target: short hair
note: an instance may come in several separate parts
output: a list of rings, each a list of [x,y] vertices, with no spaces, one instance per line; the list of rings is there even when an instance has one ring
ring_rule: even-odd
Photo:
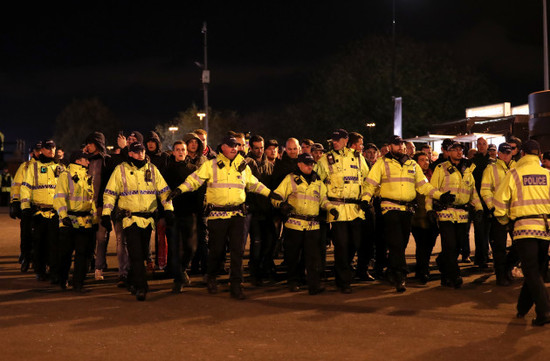
[[[542,156],[542,159],[550,160],[550,151],[545,151]]]
[[[420,156],[424,156],[429,157],[427,153],[423,151],[417,151],[413,156],[413,160],[417,163]]]
[[[360,140],[358,139],[363,139],[363,136],[360,134],[356,132],[350,132],[348,135],[348,144],[352,145],[357,143]]]
[[[420,149],[424,149],[429,148],[431,151],[432,149],[432,147],[428,144],[423,144],[420,148]]]
[[[373,143],[368,143],[364,146],[364,150],[373,149],[376,151],[379,151],[378,147]]]
[[[240,132],[229,131],[233,133],[232,136],[236,138],[246,138],[244,133]]]
[[[185,145],[186,147],[186,143],[184,141],[180,140],[177,140],[173,143],[172,148],[173,149],[174,149],[176,145]]]
[[[200,128],[196,129],[192,132],[198,135],[202,135],[207,136],[207,132],[203,129]]]
[[[507,143],[513,143],[519,148],[521,148],[522,144],[522,142],[520,138],[514,136],[510,136],[507,141]]]
[[[309,146],[313,145],[314,144],[313,140],[306,138],[305,138],[300,141],[300,145],[305,144]]]
[[[286,149],[287,145],[290,141],[295,142],[298,146],[299,147],[300,147],[300,143],[299,143],[298,139],[291,137],[292,138],[288,138],[285,143],[285,147]]]
[[[255,142],[264,142],[264,138],[262,136],[258,135],[253,135],[250,137],[249,144],[251,144]]]

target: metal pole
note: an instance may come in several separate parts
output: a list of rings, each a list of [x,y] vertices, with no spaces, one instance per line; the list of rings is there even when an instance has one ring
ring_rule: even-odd
[[[395,14],[396,4],[396,0],[392,0],[392,54],[391,85],[392,107],[392,116],[394,127],[393,134],[397,134],[395,127],[395,104],[396,100],[395,91],[395,78],[396,56],[396,18]]]
[[[548,40],[547,17],[547,1],[543,0],[543,34],[544,68],[544,90],[549,90],[549,77],[548,56]]]
[[[205,115],[204,120],[204,127],[206,132],[209,133],[209,127],[208,123],[209,119],[208,98],[208,93],[209,73],[207,59],[207,23],[203,22],[202,32],[204,36],[204,66],[202,80],[203,84],[204,100],[204,111]]]

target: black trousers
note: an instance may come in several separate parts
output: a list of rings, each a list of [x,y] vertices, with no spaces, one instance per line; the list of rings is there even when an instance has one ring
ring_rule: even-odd
[[[374,245],[375,249],[374,258],[375,258],[374,273],[381,274],[388,265],[388,249],[386,235],[385,236],[384,218],[381,212],[379,201],[378,200],[378,205],[375,201],[374,205],[375,211],[374,218]]]
[[[522,269],[524,276],[524,282],[518,298],[517,309],[519,313],[526,314],[534,304],[537,317],[543,317],[550,312],[550,301],[548,293],[543,281],[541,267],[544,259],[543,255],[548,252],[548,241],[534,238],[520,239],[514,242],[522,265]]]
[[[361,274],[367,272],[371,259],[373,259],[375,247],[374,248],[375,222],[375,218],[374,211],[370,212],[365,212],[366,219],[362,223],[361,237],[359,245],[354,245],[354,249],[350,253],[350,263],[353,259],[354,253],[357,252],[357,262],[356,273]]]
[[[485,212],[480,222],[475,220],[474,221],[475,249],[475,264],[481,266],[486,265],[488,261],[489,240],[491,221]]]
[[[194,273],[207,274],[208,254],[209,232],[208,232],[206,216],[204,218],[200,211],[196,219],[196,228],[197,244],[194,256],[191,263],[191,271]]]
[[[32,226],[33,232],[32,243],[33,267],[36,274],[45,276],[47,264],[50,268],[50,274],[53,278],[58,276],[58,241],[59,223],[58,216],[55,216],[50,219],[46,218],[41,215],[32,216]]]
[[[321,264],[320,241],[321,243],[320,230],[299,231],[285,228],[285,259],[287,263],[288,284],[297,284],[301,277],[300,257],[305,260],[305,266],[307,274],[307,281],[309,290],[317,290],[320,286]]]
[[[361,232],[362,220],[358,218],[352,221],[339,221],[331,223],[332,229],[332,239],[334,246],[335,274],[335,279],[337,287],[349,287],[352,279],[352,274],[349,256],[349,249],[355,244],[360,244],[361,238]]]
[[[20,224],[20,246],[21,256],[30,262],[32,258],[33,236],[33,221],[31,216],[22,216]]]
[[[188,267],[193,257],[197,242],[196,237],[196,218],[201,216],[194,214],[189,214],[187,215],[177,215],[174,223],[171,227],[167,227],[168,249],[168,263],[175,282],[183,282],[183,273]]]
[[[412,215],[410,212],[400,211],[389,211],[383,215],[384,219],[384,226],[388,251],[389,270],[393,275],[397,281],[405,278],[408,272],[405,255],[406,246],[407,246],[411,229],[411,221]]]
[[[230,257],[230,281],[233,286],[242,284],[243,274],[242,267],[244,250],[243,243],[243,237],[245,226],[245,217],[235,216],[228,219],[212,219],[208,220],[209,243],[208,266],[207,273],[209,278],[215,278],[219,270],[220,262],[224,257],[226,248],[226,241],[229,245]]]
[[[436,227],[429,226],[428,228],[412,227],[411,229],[416,245],[416,253],[415,251],[416,264],[415,273],[417,277],[423,275],[429,275],[429,264],[431,255],[436,242],[437,237],[439,233]]]
[[[82,287],[85,279],[88,268],[90,256],[90,249],[95,240],[95,234],[91,228],[82,228],[60,227],[59,232],[59,279],[62,284],[69,279],[69,272],[71,267],[73,251],[74,251],[74,259],[73,288]]]
[[[275,228],[272,218],[267,216],[259,217],[253,215],[251,219],[249,231],[250,235],[250,274],[259,280],[267,276],[274,269],[273,254],[274,251],[276,238],[275,233]]]
[[[505,277],[507,269],[506,247],[508,232],[506,226],[500,224],[496,218],[491,219],[490,236],[490,242],[493,252],[494,266],[495,272],[497,279]]]
[[[460,269],[457,262],[458,250],[458,245],[463,244],[464,240],[468,237],[469,223],[458,223],[447,221],[439,221],[439,229],[441,237],[441,246],[442,250],[438,258],[438,265],[440,269],[442,280],[447,279],[453,281],[460,276]]]
[[[146,268],[144,263],[147,259],[149,254],[149,248],[152,230],[151,226],[144,228],[140,228],[135,223],[123,230],[126,239],[128,253],[130,262],[129,282],[138,290],[148,291],[148,287],[146,277]]]

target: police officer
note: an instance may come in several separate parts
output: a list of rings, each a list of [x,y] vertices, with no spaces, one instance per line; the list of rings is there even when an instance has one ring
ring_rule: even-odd
[[[477,218],[484,212],[475,187],[475,181],[472,173],[476,166],[463,157],[463,147],[461,143],[454,142],[447,149],[449,156],[448,160],[439,164],[435,169],[430,182],[433,187],[441,192],[451,192],[455,199],[451,204],[434,205],[433,199],[426,199],[426,210],[432,223],[439,221],[439,229],[441,236],[441,252],[437,259],[441,274],[441,286],[460,288],[463,282],[457,260],[458,254],[457,247],[468,236],[469,230],[468,218],[470,206],[474,206]]]
[[[107,184],[104,195],[104,204],[101,219],[101,223],[107,230],[111,231],[111,214],[118,200],[118,210],[114,217],[122,220],[122,225],[127,245],[130,262],[129,280],[132,293],[135,289],[136,300],[145,301],[148,288],[144,263],[148,255],[151,233],[155,223],[155,212],[158,208],[157,197],[159,197],[164,208],[167,225],[172,225],[174,218],[172,202],[167,200],[169,193],[169,188],[158,169],[145,159],[145,148],[140,142],[133,142],[128,148],[128,160],[117,166],[113,172]]]
[[[224,255],[226,239],[229,243],[230,255],[230,293],[233,298],[241,299],[245,298],[242,288],[242,263],[244,250],[243,243],[246,211],[245,207],[246,191],[253,192],[280,199],[254,177],[244,159],[238,152],[239,143],[233,136],[226,136],[223,140],[217,157],[204,163],[199,169],[187,177],[186,181],[170,193],[169,199],[173,199],[182,193],[197,190],[202,184],[207,183],[206,200],[206,211],[208,215],[209,247],[207,278],[207,285],[209,293],[213,294],[217,293],[217,284],[216,277],[219,270],[219,265]]]
[[[57,246],[59,225],[57,213],[53,207],[53,199],[58,178],[64,168],[55,161],[55,152],[56,146],[54,141],[50,139],[42,142],[41,153],[37,161],[32,163],[28,168],[21,186],[21,206],[23,217],[32,217],[33,237],[32,247],[33,265],[37,280],[43,281],[47,279],[46,266],[50,267],[51,284],[57,284],[59,280],[58,275],[58,251]]]
[[[494,194],[507,173],[514,167],[516,163],[512,158],[512,150],[510,145],[506,143],[501,143],[498,148],[498,159],[491,161],[483,173],[480,191],[480,194],[491,214],[494,212],[494,201],[493,203]],[[490,243],[493,251],[495,275],[496,275],[496,284],[500,286],[506,286],[510,285],[510,280],[506,268],[506,245],[508,232],[506,226],[504,226],[493,217],[491,217],[490,236]]]
[[[389,138],[389,153],[378,159],[372,168],[367,179],[367,188],[363,199],[362,208],[368,208],[368,203],[379,188],[385,233],[389,252],[389,278],[393,280],[397,292],[406,292],[406,285],[405,281],[407,270],[405,255],[405,251],[411,229],[411,219],[414,208],[413,202],[416,197],[417,192],[424,195],[439,199],[445,204],[453,202],[455,197],[449,192],[443,193],[437,190],[429,183],[419,165],[406,155],[403,141],[400,136],[394,135]]]
[[[32,251],[32,229],[31,216],[22,217],[21,208],[21,193],[20,195],[21,186],[26,176],[27,171],[32,164],[37,161],[39,156],[41,153],[41,142],[37,142],[31,150],[31,159],[21,164],[14,176],[10,191],[10,217],[14,219],[19,218],[21,219],[20,226],[20,256],[19,261],[21,264],[21,272],[27,272],[31,263]]]
[[[5,168],[2,173],[1,180],[1,192],[0,205],[3,206],[8,206],[10,202],[10,200],[11,184],[13,180],[12,177],[7,168]]]
[[[332,132],[332,141],[333,149],[321,157],[317,165],[316,171],[327,186],[327,194],[333,208],[337,210],[339,218],[328,212],[327,219],[332,228],[332,239],[334,246],[335,272],[335,279],[336,285],[342,293],[351,293],[352,271],[349,256],[350,248],[358,249],[361,242],[361,233],[362,223],[365,218],[364,212],[360,209],[359,205],[362,193],[366,186],[366,178],[369,171],[366,161],[360,152],[347,147],[349,136],[347,130],[339,129]]]
[[[275,191],[284,201],[273,201],[274,206],[281,208],[286,217],[285,228],[285,259],[288,269],[288,284],[290,292],[295,292],[299,290],[298,282],[300,278],[299,261],[302,250],[306,269],[309,294],[313,295],[325,291],[320,282],[321,270],[321,258],[320,245],[321,237],[318,217],[320,208],[326,208],[329,204],[326,194],[326,186],[319,178],[317,173],[313,171],[314,159],[310,153],[301,153],[297,159],[299,170],[286,176]],[[336,219],[338,215],[337,209],[330,209]]]
[[[541,326],[550,322],[550,299],[542,278],[542,273],[540,267],[550,239],[550,202],[548,198],[550,191],[550,177],[548,171],[540,166],[540,145],[534,140],[529,140],[522,144],[522,158],[517,162],[516,167],[510,170],[502,181],[501,185],[497,190],[494,198],[495,216],[503,224],[513,221],[513,236],[522,266],[524,281],[517,303],[517,318],[523,318],[534,304],[537,317],[532,321],[532,325]]]
[[[84,292],[83,285],[87,270],[90,255],[89,251],[95,240],[95,236],[91,225],[99,223],[94,200],[92,179],[88,174],[89,159],[90,155],[81,151],[72,153],[68,168],[60,176],[56,186],[53,205],[59,216],[59,279],[61,288],[66,289],[71,265],[73,250],[75,254],[74,260],[73,291]]]

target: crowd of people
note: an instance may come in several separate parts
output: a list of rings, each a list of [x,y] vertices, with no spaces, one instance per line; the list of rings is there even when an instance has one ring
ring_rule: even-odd
[[[445,138],[438,158],[426,144],[417,151],[414,144],[394,135],[381,147],[365,142],[361,134],[340,129],[334,130],[326,147],[309,139],[288,138],[281,146],[276,140],[229,131],[215,150],[208,145],[206,132],[200,128],[183,136],[165,152],[159,136],[152,130],[144,137],[139,131],[117,137],[117,151],[108,155],[104,134],[96,131],[86,137],[80,150],[72,153],[69,161],[63,161],[51,139],[36,144],[13,178],[10,189],[10,217],[21,219],[21,272],[33,269],[37,279],[67,288],[74,252],[72,290],[86,293],[85,278],[91,267],[96,281],[103,281],[110,233],[114,229],[118,263],[118,287],[125,287],[142,302],[148,293],[147,270],[160,269],[173,278],[172,292],[179,293],[190,284],[189,273],[203,275],[208,293],[218,293],[218,279],[229,257],[230,296],[244,300],[243,253],[249,241],[249,282],[255,286],[265,286],[281,271],[274,258],[283,249],[288,291],[297,293],[303,286],[312,295],[324,292],[329,273],[342,293],[352,293],[353,282],[386,280],[399,292],[406,292],[409,267],[404,256],[411,232],[416,245],[415,280],[423,285],[431,281],[430,260],[438,235],[441,240],[441,252],[436,259],[442,287],[459,288],[463,285],[459,263],[472,263],[469,233],[472,222],[475,236],[473,262],[482,272],[495,272],[497,286],[509,286],[514,277],[512,270],[520,265],[525,279],[517,305],[517,317],[523,317],[535,303],[537,316],[532,324],[541,325],[550,322],[550,303],[544,283],[549,281],[548,263],[550,188],[548,168],[550,153],[542,156],[539,144],[533,140],[522,141],[512,136],[498,147],[479,137],[476,148],[464,155],[465,145]],[[334,250],[334,267],[328,272],[325,253],[331,243]],[[489,268],[490,248],[493,256],[493,269]],[[154,232],[154,251],[150,241]],[[514,240],[508,248],[508,237]]]

